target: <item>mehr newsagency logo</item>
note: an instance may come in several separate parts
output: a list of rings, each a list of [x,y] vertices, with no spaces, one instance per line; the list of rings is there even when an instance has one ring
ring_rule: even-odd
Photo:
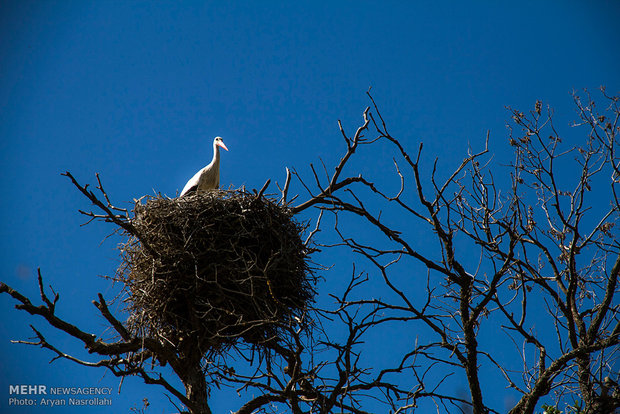
[[[58,386],[54,387],[40,384],[35,385],[29,384],[18,384],[14,385],[9,385],[9,393],[8,406],[41,406],[45,407],[60,406],[112,406],[112,401],[111,396],[112,392],[112,388],[106,387],[62,387]]]

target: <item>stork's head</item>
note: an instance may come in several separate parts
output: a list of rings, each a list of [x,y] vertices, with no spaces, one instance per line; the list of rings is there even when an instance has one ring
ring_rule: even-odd
[[[218,137],[220,136],[216,137],[215,136],[214,142],[214,146],[219,146],[228,151],[227,147],[226,146],[223,141],[222,137]]]

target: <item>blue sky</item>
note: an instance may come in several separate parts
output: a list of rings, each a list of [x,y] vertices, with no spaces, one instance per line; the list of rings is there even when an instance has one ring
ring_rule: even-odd
[[[574,114],[570,91],[606,85],[611,94],[620,91],[620,58],[617,47],[620,36],[620,4],[614,1],[472,2],[466,5],[432,1],[247,2],[27,1],[0,1],[0,127],[2,164],[1,251],[2,280],[36,298],[36,268],[40,266],[46,281],[62,294],[58,312],[83,328],[99,332],[105,327],[91,303],[98,291],[112,295],[116,289],[97,275],[112,275],[118,264],[117,239],[103,240],[112,228],[100,223],[84,227],[76,209],[90,206],[59,173],[69,170],[82,182],[93,182],[95,172],[100,173],[112,199],[127,207],[132,199],[156,192],[174,196],[194,173],[210,160],[212,137],[221,135],[230,151],[222,155],[221,185],[261,187],[268,178],[282,182],[286,166],[308,173],[308,164],[322,158],[329,167],[340,157],[343,147],[336,122],[339,118],[350,132],[360,124],[362,110],[370,103],[364,94],[370,86],[394,135],[412,150],[423,140],[426,154],[437,156],[447,168],[460,161],[468,147],[480,148],[489,129],[492,150],[501,160],[508,150],[505,122],[510,118],[504,106],[529,109],[537,98],[553,106],[566,127]],[[8,342],[29,337],[29,322],[42,329],[44,324],[12,309],[13,301],[3,295],[0,306],[4,321],[0,326],[0,410],[7,411],[8,384],[118,386],[118,381],[102,370],[91,370],[60,361],[48,366],[49,353]],[[126,411],[147,396],[153,413],[170,412],[172,408],[157,387],[143,385],[136,379],[128,379],[113,400],[115,410]],[[391,159],[380,153],[362,153],[357,164],[376,171],[391,170]],[[214,397],[214,413],[239,408],[241,400]],[[44,329],[58,347],[80,351],[72,340]],[[321,259],[348,270],[354,258],[326,254]],[[339,284],[328,276],[318,292],[324,295]],[[74,409],[78,412],[107,412],[101,409]],[[65,412],[42,409],[16,412]],[[496,408],[504,409],[498,396]]]

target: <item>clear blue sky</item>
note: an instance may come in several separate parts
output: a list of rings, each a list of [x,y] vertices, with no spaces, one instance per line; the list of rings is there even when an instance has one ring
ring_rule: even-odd
[[[47,1],[5,0],[0,2],[0,127],[2,163],[1,280],[36,298],[35,270],[40,266],[46,281],[62,294],[57,312],[81,327],[100,333],[105,325],[90,302],[98,292],[113,294],[115,289],[97,275],[112,275],[119,262],[114,239],[101,242],[111,229],[102,223],[79,227],[83,221],[76,211],[90,206],[59,173],[69,169],[82,182],[93,182],[95,172],[100,172],[112,199],[123,205],[153,191],[173,196],[191,175],[210,160],[212,137],[221,134],[230,151],[222,155],[221,186],[261,187],[268,178],[282,182],[286,165],[306,172],[308,164],[322,158],[331,166],[343,149],[337,125],[339,118],[350,131],[357,127],[364,108],[369,104],[364,92],[371,86],[394,135],[412,149],[424,140],[427,154],[436,155],[449,167],[462,158],[469,144],[479,149],[490,129],[492,150],[500,157],[507,148],[505,124],[509,117],[504,107],[530,108],[538,98],[555,107],[566,127],[573,113],[570,91],[606,85],[612,94],[620,91],[620,3],[613,1],[549,1],[491,2],[391,1],[279,2]],[[51,353],[9,343],[10,339],[30,338],[29,322],[42,329],[46,324],[12,309],[14,302],[6,295],[0,297],[0,372],[0,411],[7,412],[8,384],[47,384],[55,386],[118,386],[118,380],[101,370],[82,368],[63,361],[48,365]],[[160,389],[130,378],[113,398],[114,411],[126,412],[147,396],[152,403],[151,414],[173,411]],[[240,407],[242,400],[214,397],[213,412],[226,412]],[[43,329],[58,347],[79,352],[82,348],[69,338]],[[360,159],[373,167],[391,169],[391,159],[368,153]],[[354,258],[324,255],[321,260],[348,270]],[[20,413],[67,412],[65,408],[16,411]],[[334,282],[328,273],[319,293],[326,294]],[[108,410],[75,408],[71,412],[101,413]],[[500,388],[494,408],[504,410]]]

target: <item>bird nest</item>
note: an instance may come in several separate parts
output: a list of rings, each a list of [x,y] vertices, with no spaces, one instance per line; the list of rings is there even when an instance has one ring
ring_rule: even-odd
[[[316,280],[308,264],[307,250],[301,238],[305,228],[294,220],[289,209],[266,198],[238,190],[210,192],[174,199],[157,196],[135,205],[133,224],[136,233],[121,247],[122,261],[117,276],[126,286],[129,317],[128,326],[133,332],[179,346],[183,343],[198,347],[203,353],[234,344],[241,339],[248,343],[257,344],[278,339],[282,327],[304,310],[313,297]]]

